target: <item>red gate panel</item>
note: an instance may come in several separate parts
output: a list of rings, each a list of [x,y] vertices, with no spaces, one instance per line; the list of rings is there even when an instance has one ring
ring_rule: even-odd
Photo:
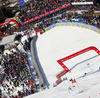
[[[73,58],[77,56],[82,54],[91,50],[93,50],[99,55],[100,55],[100,51],[95,47],[94,46],[90,46],[90,47],[84,49],[75,53],[68,56],[59,60],[56,61],[62,66],[65,71],[66,69],[68,73],[70,71],[63,63],[63,62]]]

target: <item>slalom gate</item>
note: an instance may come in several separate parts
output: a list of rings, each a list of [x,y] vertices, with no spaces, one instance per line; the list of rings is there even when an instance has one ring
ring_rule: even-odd
[[[62,76],[66,74],[66,73],[70,71],[70,69],[65,66],[63,62],[71,59],[77,56],[89,51],[93,50],[99,55],[100,55],[100,51],[95,47],[94,46],[90,46],[90,47],[84,49],[75,53],[63,58],[59,60],[56,61],[59,63],[59,64],[64,70],[56,76],[58,80],[56,82],[57,85],[62,82],[61,79]]]

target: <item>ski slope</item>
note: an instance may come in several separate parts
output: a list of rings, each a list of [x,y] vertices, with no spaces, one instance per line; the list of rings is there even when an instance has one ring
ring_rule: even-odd
[[[65,57],[70,55],[81,50],[86,48],[90,46],[94,46],[100,50],[100,35],[94,31],[88,29],[72,26],[61,26],[59,27],[54,27],[54,28],[39,36],[37,41],[36,42],[36,46],[38,53],[38,55],[37,53],[41,65],[43,69],[48,81],[49,81],[50,85],[52,85],[57,79],[56,80],[56,75],[62,71],[64,69],[57,63],[57,59],[58,60]],[[79,72],[80,74],[80,76],[84,74],[86,70],[86,72],[90,72],[92,70],[90,69],[97,70],[98,68],[99,65],[100,67],[99,60],[100,60],[100,56],[94,57],[98,54],[94,51],[92,50],[88,52],[87,52],[69,60],[64,62],[65,65],[70,69],[74,66],[78,64],[78,65],[80,66],[75,67],[75,69],[70,72],[73,73],[74,73],[74,77],[79,77]],[[89,66],[91,66],[94,68],[89,68]],[[88,58],[92,58],[93,59],[91,59]],[[81,63],[82,61],[84,63]],[[82,70],[86,69],[85,70],[85,71]],[[88,66],[86,65],[89,64]],[[97,68],[96,66],[97,64]],[[73,75],[72,73],[71,75]],[[85,61],[86,60],[88,61]]]
[[[100,69],[99,72],[93,73],[95,74],[88,75],[85,77],[83,77],[79,79],[77,79],[77,84],[78,82],[79,87],[77,86],[73,89],[72,93],[69,93],[68,91],[68,87],[73,85],[71,83],[71,82],[67,80],[58,85],[57,87],[45,90],[46,91],[42,91],[38,93],[25,97],[28,98],[100,98],[100,78],[97,77],[100,77]]]
[[[67,77],[67,80],[64,81],[56,87],[52,87],[52,86],[56,79],[56,75],[62,71],[64,69],[57,63],[57,59],[58,60],[86,48],[90,46],[94,46],[100,50],[100,35],[94,31],[87,29],[78,27],[70,26],[61,26],[59,27],[54,27],[54,28],[39,36],[37,41],[36,42],[37,54],[42,67],[50,85],[50,89],[47,89],[38,93],[25,97],[28,98],[100,98],[100,77],[100,69],[99,71],[100,63],[100,57],[97,53],[92,50],[69,60],[64,62],[64,63],[71,71],[61,78],[63,79],[63,77]],[[75,85],[74,89],[73,86],[70,80],[71,78],[75,78],[78,85],[75,84]],[[71,87],[72,87],[72,90],[70,94],[68,88]],[[84,73],[88,73],[85,75],[84,77]]]

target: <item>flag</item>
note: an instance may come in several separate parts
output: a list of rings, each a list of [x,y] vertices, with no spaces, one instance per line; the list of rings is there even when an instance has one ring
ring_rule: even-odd
[[[71,79],[72,84],[74,85],[75,82],[79,88],[78,82],[77,84],[76,79]]]
[[[27,1],[28,3],[28,0],[21,0],[16,3],[20,6],[24,6]]]
[[[72,79],[72,84],[77,82],[76,81],[75,79]]]
[[[18,5],[21,5],[25,3],[24,0],[20,0],[19,2],[18,0]]]

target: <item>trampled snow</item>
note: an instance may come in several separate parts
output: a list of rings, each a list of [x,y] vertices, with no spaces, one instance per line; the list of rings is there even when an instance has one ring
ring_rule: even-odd
[[[59,26],[61,27],[56,27],[39,36],[37,41],[36,42],[37,54],[41,65],[47,78],[47,79],[51,86],[57,79],[56,80],[56,75],[62,71],[64,69],[57,63],[57,59],[58,60],[65,57],[70,55],[81,50],[91,46],[94,46],[100,50],[100,35],[94,31],[87,29],[78,27],[70,26]],[[70,83],[71,82],[66,80],[56,87],[51,89],[40,92],[27,97],[28,98],[34,98],[32,97],[41,98],[82,98],[89,98],[90,95],[90,98],[100,98],[100,94],[99,96],[100,91],[99,86],[100,88],[100,82],[99,84],[100,79],[97,77],[100,77],[100,73],[99,71],[91,75],[85,76],[87,77],[82,77],[78,79],[76,79],[79,86],[79,87],[77,86],[74,88],[71,94],[68,93],[68,87],[73,85]],[[76,66],[71,72],[66,74],[66,75],[68,79],[73,78],[77,78],[89,72],[92,73],[100,68],[100,57],[97,53],[92,50],[90,51],[85,53],[70,60],[64,62],[65,65],[70,69],[74,66]]]
[[[48,80],[51,85],[56,79],[56,75],[62,71],[64,69],[57,63],[57,59],[58,60],[74,53],[86,48],[90,46],[94,46],[98,48],[100,51],[100,35],[98,34],[94,31],[87,29],[78,27],[70,26],[59,26],[61,27],[56,27],[50,30],[38,37],[38,39],[36,43],[36,47],[38,52],[38,57],[43,68],[44,72],[45,73]],[[89,51],[89,52],[82,54],[81,55],[74,58],[68,61],[64,62],[65,65],[70,69],[75,65],[80,62],[97,55],[97,53],[93,51]],[[88,61],[87,63],[89,63]],[[99,58],[100,60],[100,57]]]
[[[43,91],[40,92],[26,97],[27,98],[100,98],[100,77],[99,79],[100,75],[100,69],[99,72],[97,72],[93,74],[89,75],[85,77],[83,77],[79,79],[77,79],[77,83],[79,86],[78,88],[77,84],[75,88],[74,87],[72,93],[69,93],[68,89],[70,85],[71,86],[72,86],[71,82],[67,80],[66,80],[60,84],[56,87]]]

